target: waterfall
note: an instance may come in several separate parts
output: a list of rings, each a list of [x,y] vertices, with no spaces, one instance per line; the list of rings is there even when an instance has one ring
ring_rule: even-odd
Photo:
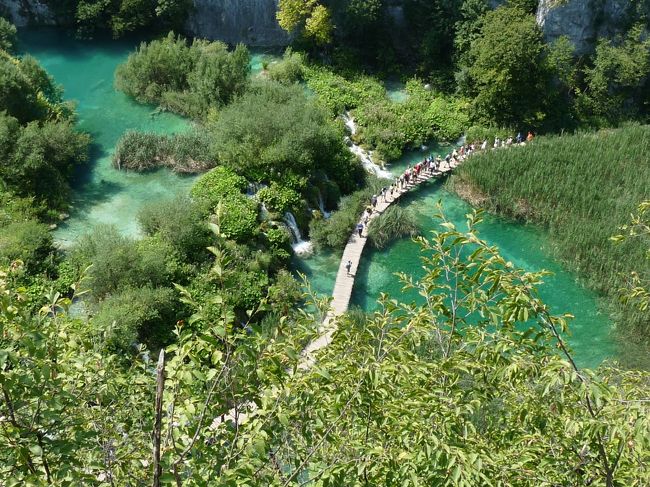
[[[331,216],[331,212],[327,212],[325,209],[324,201],[320,189],[318,189],[317,197],[318,199],[318,203],[319,209],[323,215],[326,219],[330,217]]]
[[[366,171],[380,178],[391,179],[394,177],[390,172],[383,169],[372,160],[372,151],[367,151],[351,141],[350,140],[349,150],[359,158]],[[351,136],[355,135],[357,131],[357,126],[349,112],[345,112],[343,118],[345,125],[350,132]]]
[[[293,238],[292,248],[297,255],[309,255],[312,251],[312,246],[311,242],[302,240],[302,237],[298,226],[294,216],[291,212],[287,211],[284,215],[284,221],[291,233]]]

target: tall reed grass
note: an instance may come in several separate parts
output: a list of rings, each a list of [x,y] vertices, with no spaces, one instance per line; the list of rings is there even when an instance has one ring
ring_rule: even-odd
[[[626,275],[633,271],[650,275],[650,262],[645,258],[650,244],[631,241],[617,246],[609,238],[617,232],[617,227],[628,221],[630,215],[641,201],[650,197],[650,126],[629,125],[621,128],[564,136],[539,137],[525,147],[494,150],[472,158],[461,167],[450,183],[462,193],[483,193],[485,205],[490,210],[547,227],[559,256],[584,279],[588,286],[605,296],[611,305],[612,316],[625,336],[650,342],[650,314],[625,307],[619,302],[619,291],[624,285]]]

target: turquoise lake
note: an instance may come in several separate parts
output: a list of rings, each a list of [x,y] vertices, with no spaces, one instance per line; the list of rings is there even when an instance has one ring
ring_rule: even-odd
[[[94,142],[88,167],[80,171],[74,189],[71,217],[55,231],[55,238],[63,248],[70,245],[97,224],[114,224],[127,235],[138,236],[137,213],[144,204],[187,192],[195,178],[178,176],[166,170],[143,174],[120,172],[111,167],[111,158],[116,142],[123,133],[129,130],[171,133],[187,130],[191,125],[187,120],[169,113],[158,113],[154,107],[138,104],[113,88],[113,74],[115,69],[138,44],[139,40],[113,40],[79,41],[64,31],[53,29],[20,31],[20,47],[22,52],[34,55],[65,90],[65,98],[77,101],[80,128],[90,133]],[[546,279],[540,291],[555,313],[568,312],[577,316],[570,326],[569,342],[575,351],[580,364],[593,367],[606,359],[616,357],[616,348],[610,337],[611,323],[608,317],[598,311],[597,296],[579,284],[575,275],[565,270],[554,260],[545,234],[538,229],[489,216],[480,228],[482,238],[498,246],[505,257],[518,266],[528,270],[546,269],[555,273]],[[376,309],[380,291],[405,299],[418,299],[414,296],[403,295],[394,273],[402,270],[417,277],[422,274],[418,246],[408,239],[396,241],[382,252],[368,249],[362,261],[353,297],[354,304],[368,311]],[[402,204],[411,206],[418,216],[422,234],[426,235],[438,225],[433,218],[437,202],[441,200],[446,216],[462,229],[469,206],[438,183],[428,183],[425,187],[404,198]],[[316,290],[324,294],[331,294],[338,265],[338,257],[322,253],[305,260],[296,260],[296,268],[307,274]],[[275,52],[253,51],[252,70],[258,73],[264,63],[278,58]],[[422,156],[421,152],[405,156],[389,168],[396,172]],[[394,99],[403,98],[395,89]]]

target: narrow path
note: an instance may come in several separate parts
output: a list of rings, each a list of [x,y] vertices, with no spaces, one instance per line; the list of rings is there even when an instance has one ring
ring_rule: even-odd
[[[342,255],[332,295],[332,299],[329,310],[320,328],[320,336],[312,342],[303,350],[299,368],[303,370],[309,369],[315,362],[315,353],[330,344],[337,327],[335,318],[345,313],[348,309],[361,257],[367,241],[367,232],[370,222],[385,211],[403,195],[426,181],[442,177],[450,173],[458,164],[448,163],[443,160],[438,171],[433,173],[424,170],[415,181],[394,193],[393,197],[387,196],[382,200],[378,201],[375,209],[369,219],[368,224],[364,224],[364,229],[360,237],[355,229],[349,240]],[[348,261],[353,262],[349,274],[346,266]],[[357,223],[363,223],[362,219]]]
[[[341,259],[333,292],[333,298],[328,312],[319,329],[319,337],[312,341],[303,349],[297,368],[303,371],[309,370],[316,362],[316,353],[330,344],[333,336],[337,329],[337,318],[348,310],[356,275],[363,251],[367,241],[367,230],[370,222],[385,211],[403,195],[426,181],[442,177],[450,173],[460,162],[448,164],[444,159],[440,164],[439,170],[433,173],[424,170],[419,177],[403,188],[394,193],[393,197],[388,196],[382,200],[378,200],[376,207],[369,219],[368,224],[364,224],[364,229],[361,237],[354,230],[345,248]],[[255,402],[247,402],[231,409],[228,413],[214,419],[210,427],[213,429],[217,428],[226,421],[241,422],[257,409]],[[349,274],[346,267],[348,260],[353,263]],[[362,215],[358,223],[364,223]]]

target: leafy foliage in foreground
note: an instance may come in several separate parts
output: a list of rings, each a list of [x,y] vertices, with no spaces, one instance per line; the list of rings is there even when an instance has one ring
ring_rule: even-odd
[[[405,284],[428,296],[423,308],[383,297],[384,310],[367,317],[340,317],[331,345],[319,352],[316,363],[307,367],[299,352],[314,335],[324,308],[317,303],[316,314],[276,312],[274,326],[238,325],[227,303],[229,290],[224,280],[233,255],[220,241],[212,250],[215,260],[210,270],[218,285],[209,301],[197,301],[193,291],[179,288],[184,301],[195,310],[191,318],[177,328],[177,342],[169,348],[163,399],[161,470],[164,482],[174,485],[236,484],[256,486],[341,485],[554,485],[559,483],[643,486],[649,482],[650,447],[647,397],[650,390],[650,376],[641,372],[623,372],[607,366],[596,373],[577,369],[561,338],[568,316],[551,316],[534,289],[544,274],[520,272],[477,237],[474,227],[481,217],[469,214],[470,232],[458,232],[449,222],[428,241],[421,239],[426,276],[418,283],[402,275]],[[12,283],[12,272],[0,274],[0,363],[3,393],[0,403],[5,425],[0,431],[1,476],[14,482],[99,485],[152,482],[151,441],[155,379],[143,366],[124,367],[115,356],[96,352],[92,322],[84,325],[65,314],[69,301],[53,294],[39,315],[27,313]]]
[[[610,297],[612,303],[616,303],[619,290],[632,270],[644,274],[650,272],[650,265],[645,258],[646,247],[631,240],[614,246],[609,239],[636,208],[639,202],[648,197],[648,183],[650,176],[647,154],[650,137],[650,127],[633,125],[620,129],[558,137],[539,137],[526,147],[513,149],[492,151],[472,158],[460,167],[455,184],[469,184],[487,196],[487,207],[512,216],[547,226],[561,257],[583,277],[589,286]],[[629,307],[616,306],[617,318],[621,328],[635,338],[649,339],[649,315]]]

